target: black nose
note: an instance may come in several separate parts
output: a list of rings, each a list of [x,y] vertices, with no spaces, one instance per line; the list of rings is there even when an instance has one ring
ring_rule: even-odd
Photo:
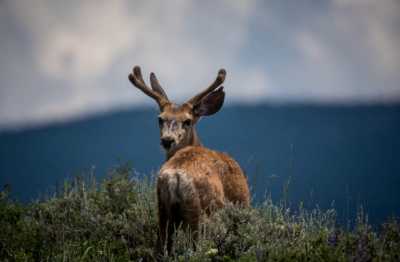
[[[161,142],[162,146],[166,149],[169,149],[174,141],[173,139],[169,138],[163,138],[162,140],[161,138]]]

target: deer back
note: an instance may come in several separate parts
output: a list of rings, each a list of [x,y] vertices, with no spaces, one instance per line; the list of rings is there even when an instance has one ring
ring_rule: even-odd
[[[163,187],[173,188],[174,192],[169,191],[165,191],[168,196],[161,196],[164,200],[168,198],[170,202],[188,200],[188,198],[197,198],[202,209],[206,211],[213,207],[221,207],[228,201],[246,206],[248,206],[250,201],[250,195],[247,185],[247,181],[239,165],[231,158],[228,155],[211,150],[201,146],[188,146],[178,152],[164,164],[160,170],[158,181],[159,186],[165,185]]]

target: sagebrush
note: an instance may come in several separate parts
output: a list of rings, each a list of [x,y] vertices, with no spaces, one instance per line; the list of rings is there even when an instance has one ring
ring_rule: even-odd
[[[156,259],[166,261],[400,261],[400,226],[398,220],[392,219],[382,224],[379,230],[374,230],[366,221],[364,214],[360,212],[354,228],[350,230],[344,230],[335,223],[335,210],[320,211],[317,207],[313,210],[305,210],[301,206],[293,210],[282,204],[274,204],[269,198],[255,207],[241,209],[230,204],[210,217],[204,217],[199,238],[196,242],[192,241],[190,233],[178,229],[172,253],[161,256],[155,253],[158,231],[156,200],[152,179],[139,179],[126,164],[113,169],[101,183],[97,183],[93,175],[78,177],[71,182],[66,181],[61,189],[48,199],[27,204],[23,204],[10,200],[8,190],[2,191],[0,197],[0,261],[152,261]]]

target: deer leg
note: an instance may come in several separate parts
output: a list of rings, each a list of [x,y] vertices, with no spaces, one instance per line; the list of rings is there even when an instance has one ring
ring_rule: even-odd
[[[197,241],[199,234],[199,227],[201,211],[201,207],[199,198],[196,195],[196,197],[192,199],[189,201],[185,201],[184,206],[184,212],[182,212],[182,216],[183,224],[186,230],[189,230],[193,244],[193,248],[195,248],[195,242]]]
[[[166,209],[165,206],[160,203],[159,204],[158,212],[159,224],[159,233],[157,241],[157,253],[160,254],[164,254],[164,251],[166,247],[168,232],[168,214]]]
[[[182,225],[183,221],[181,205],[178,203],[174,203],[176,204],[171,205],[168,211],[169,211],[169,217],[168,215],[169,221],[168,219],[167,237],[166,242],[167,240],[167,248],[168,254],[170,254],[172,250],[174,242],[174,236],[179,227]]]

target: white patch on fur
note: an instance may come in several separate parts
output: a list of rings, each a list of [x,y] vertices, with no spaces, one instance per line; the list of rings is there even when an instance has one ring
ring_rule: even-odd
[[[186,199],[192,196],[194,192],[194,187],[192,182],[192,178],[183,170],[173,169],[165,169],[160,172],[160,176],[167,180],[170,205],[171,204],[177,203],[182,200],[182,198]]]

